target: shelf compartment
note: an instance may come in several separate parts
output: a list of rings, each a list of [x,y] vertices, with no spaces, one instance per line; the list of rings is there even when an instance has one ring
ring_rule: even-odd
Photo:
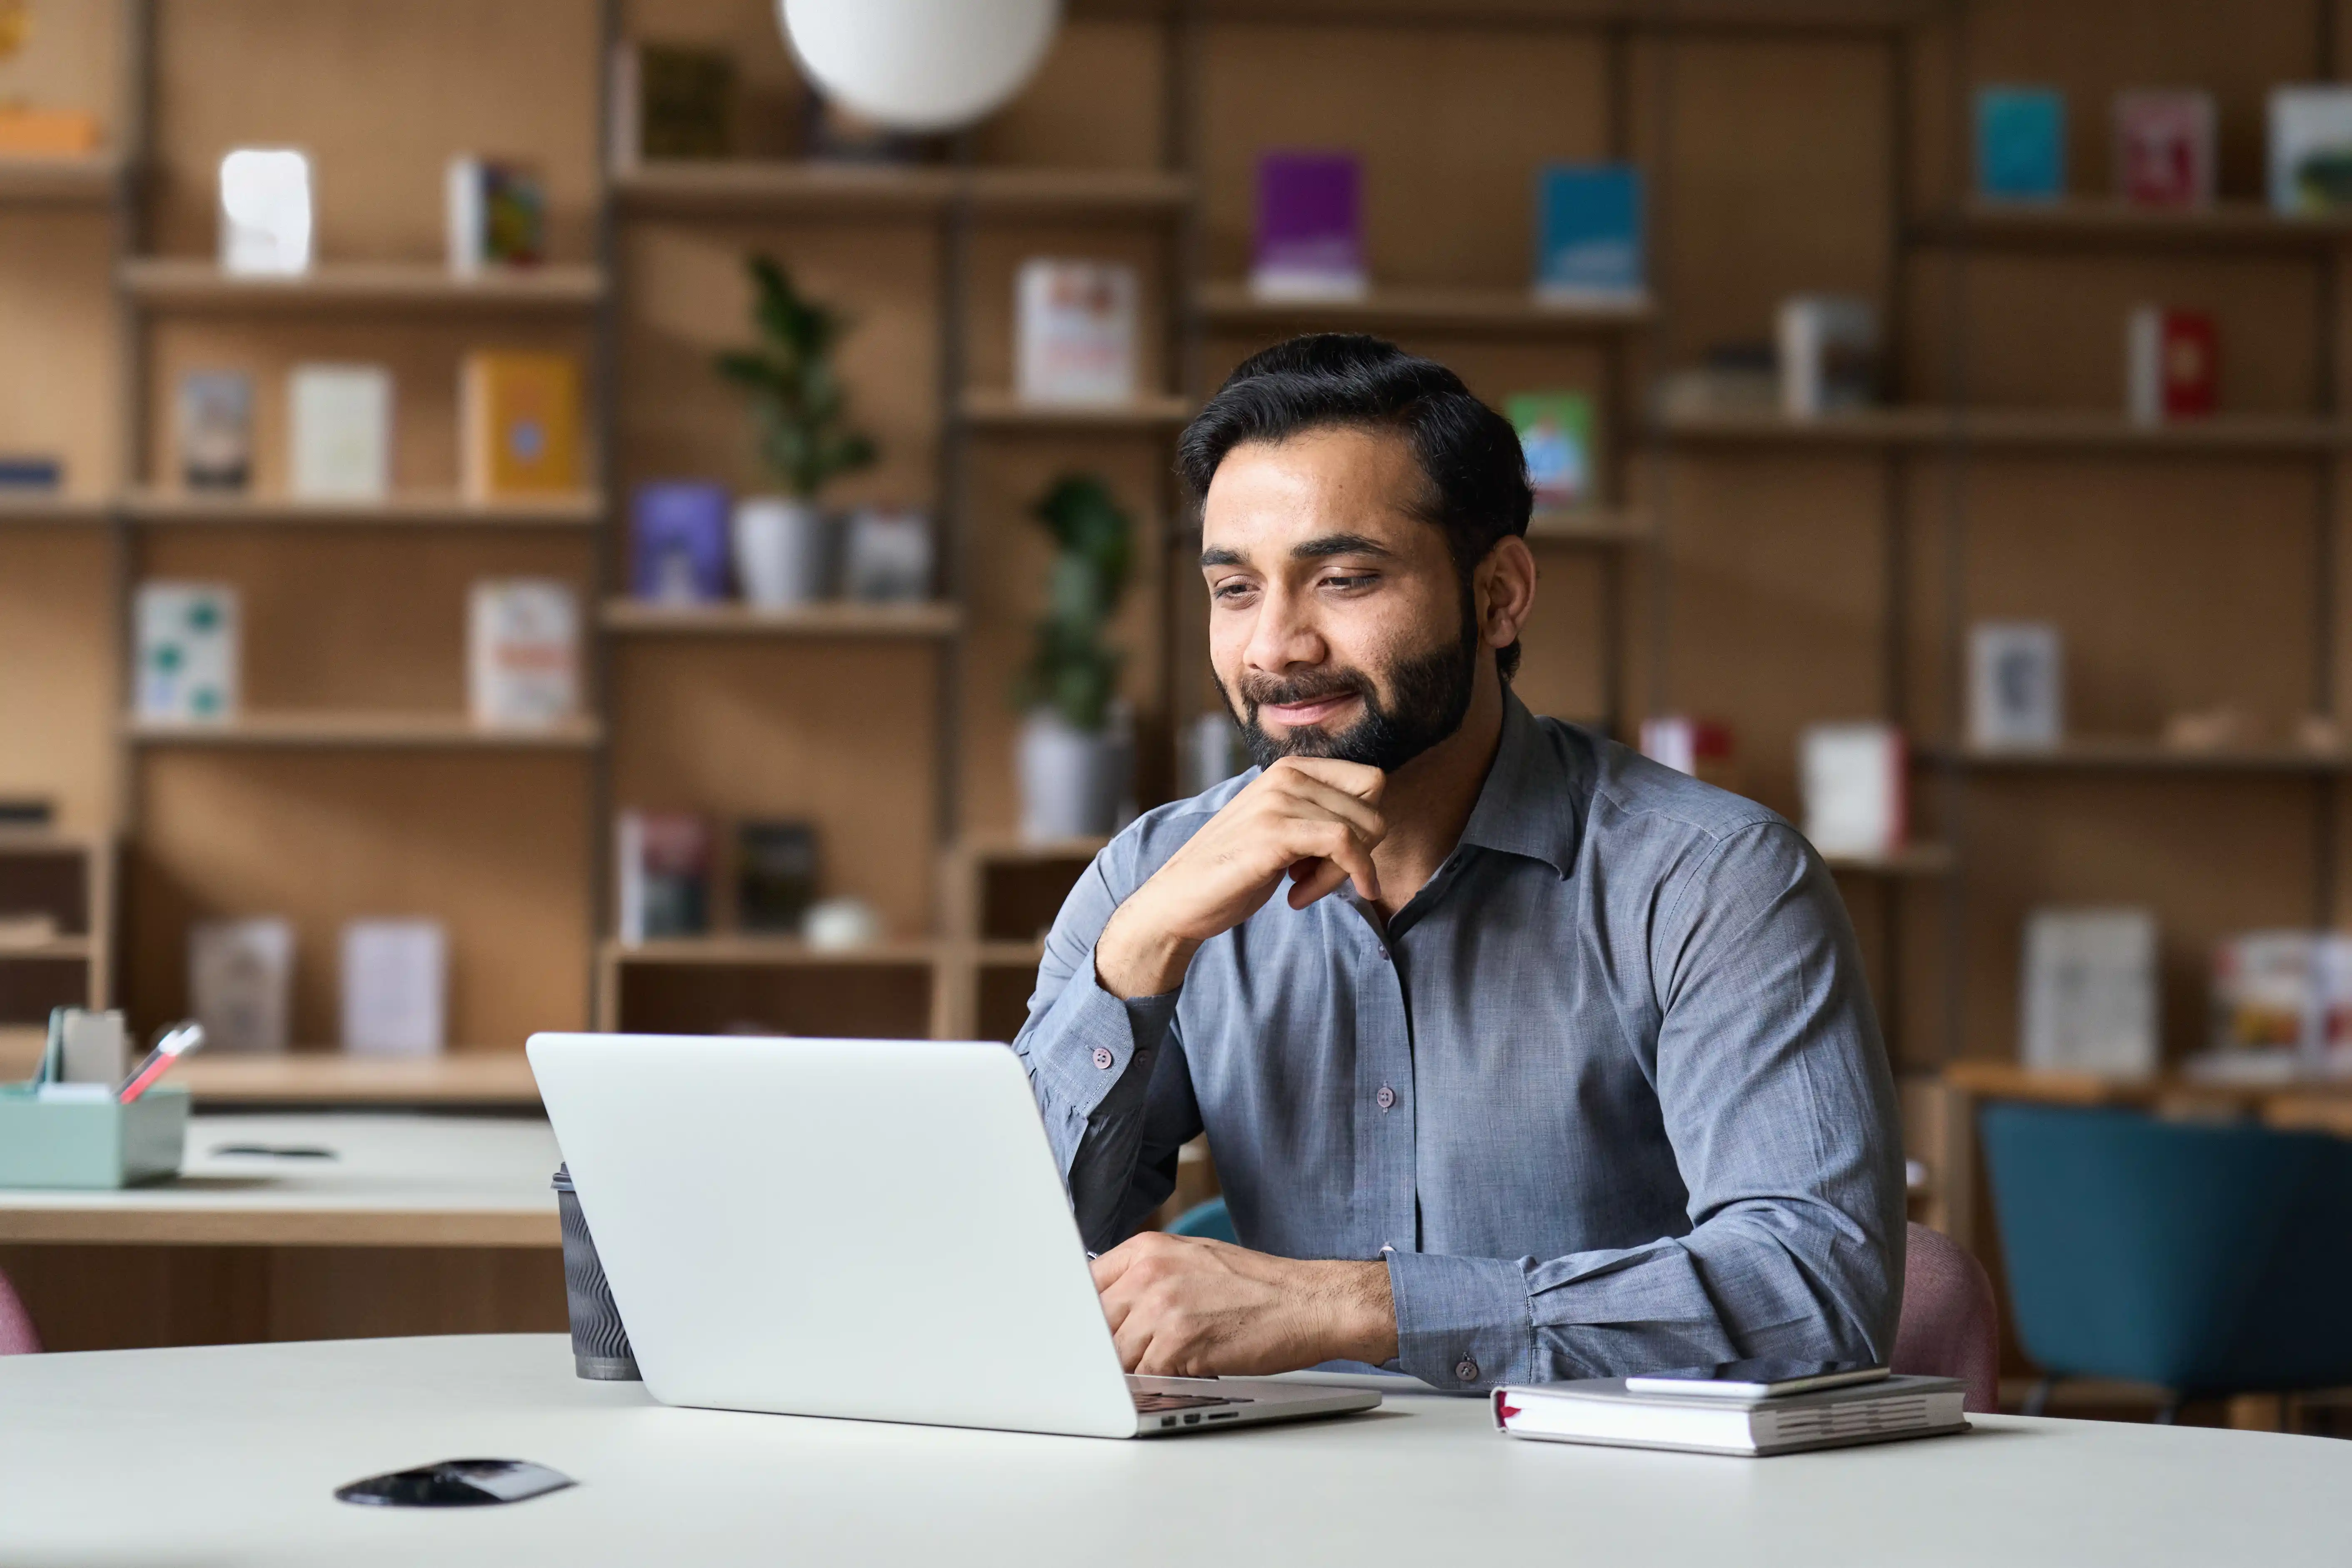
[[[1956,213],[1929,217],[1916,225],[1915,235],[1926,244],[2058,250],[2145,249],[2263,252],[2323,250],[2352,240],[2352,217],[2284,215],[2258,202],[2229,202],[2200,209],[2158,208],[2110,200],[2065,202],[2047,204],[1973,203]]]
[[[951,847],[945,854],[941,885],[946,894],[949,928],[975,944],[979,962],[999,962],[999,949],[1034,953],[1038,940],[1055,917],[1073,886],[1108,841],[1097,837],[1032,842],[1012,838],[978,837]]]
[[[1360,299],[1298,300],[1262,298],[1243,282],[1205,284],[1197,296],[1197,308],[1212,329],[1308,329],[1528,335],[1580,335],[1626,330],[1644,325],[1654,316],[1654,304],[1646,298],[1618,303],[1549,306],[1524,289],[1412,287],[1376,288]]]
[[[818,949],[792,938],[716,936],[650,941],[633,946],[607,940],[598,950],[598,992],[601,1026],[636,1032],[714,1033],[751,1031],[840,1038],[924,1038],[942,1035],[958,969],[940,943],[926,940],[880,943],[853,949]]]
[[[941,214],[958,200],[968,200],[976,215],[1079,217],[1161,214],[1181,211],[1193,198],[1195,184],[1187,177],[1154,170],[1019,168],[978,169],[966,174],[953,169],[922,165],[867,165],[776,160],[656,161],[617,171],[612,177],[613,194],[630,209],[649,214],[692,215],[772,214],[928,218]]]
[[[122,511],[131,521],[144,526],[397,528],[402,528],[591,529],[604,515],[604,498],[594,493],[478,504],[448,493],[398,494],[382,500],[332,500],[146,490],[133,492],[122,500]]]
[[[945,639],[961,632],[963,619],[960,606],[942,602],[899,603],[829,601],[785,610],[767,610],[738,602],[679,605],[623,598],[607,601],[602,611],[603,626],[617,635],[673,636]]]
[[[2286,746],[2196,750],[2168,746],[2159,740],[2131,737],[2087,737],[2046,749],[1967,747],[1932,748],[1919,755],[1922,763],[1993,772],[2137,772],[2179,774],[2246,774],[2328,776],[2352,771],[2352,755]]]
[[[142,746],[257,749],[327,749],[587,751],[602,742],[601,727],[591,719],[538,730],[491,728],[476,725],[463,714],[328,710],[249,713],[220,723],[170,722],[131,716],[124,721],[125,738]]]
[[[1198,410],[1191,400],[1173,395],[1149,395],[1115,404],[1064,403],[1028,401],[1005,389],[968,390],[961,402],[962,417],[973,427],[985,430],[1052,432],[1101,430],[1152,433],[1181,429]]]
[[[97,205],[110,201],[119,190],[122,165],[115,156],[104,153],[59,156],[0,155],[0,204]]]
[[[1948,446],[2002,452],[2141,452],[2189,455],[2325,455],[2345,447],[2347,428],[2338,422],[2308,416],[2240,414],[2145,426],[2118,414],[2073,410],[1950,410],[1913,405],[1796,420],[1775,413],[1681,414],[1663,419],[1658,430],[1667,440],[1685,444],[1769,444],[1895,448]]]
[[[1647,515],[1634,510],[1604,507],[1582,507],[1569,508],[1538,508],[1529,518],[1527,538],[1532,543],[1611,547],[1642,543],[1651,537]]]
[[[144,258],[122,264],[119,276],[126,294],[143,306],[187,310],[305,311],[375,308],[433,310],[585,310],[602,300],[606,287],[603,273],[590,265],[555,265],[462,277],[436,262],[324,262],[305,274],[286,277],[231,275],[206,258]]]

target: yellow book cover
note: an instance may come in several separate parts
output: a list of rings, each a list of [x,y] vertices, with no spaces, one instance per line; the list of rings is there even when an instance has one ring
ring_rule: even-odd
[[[468,355],[464,362],[461,388],[464,490],[467,500],[478,503],[576,493],[581,488],[582,423],[580,367],[567,355],[484,350]]]
[[[94,115],[79,110],[46,110],[0,104],[0,156],[53,157],[86,154],[95,151],[98,144],[98,125]]]

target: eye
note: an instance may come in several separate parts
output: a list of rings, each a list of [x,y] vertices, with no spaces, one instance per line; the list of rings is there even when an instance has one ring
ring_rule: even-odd
[[[1213,585],[1211,590],[1213,600],[1228,602],[1236,601],[1248,596],[1255,591],[1255,585],[1246,580],[1237,579],[1229,579]]]
[[[1320,581],[1321,586],[1343,591],[1349,591],[1370,586],[1378,580],[1377,574],[1334,574],[1324,577]]]

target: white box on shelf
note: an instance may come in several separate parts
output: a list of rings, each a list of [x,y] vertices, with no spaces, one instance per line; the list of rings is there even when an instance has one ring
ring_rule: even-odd
[[[844,541],[843,582],[845,594],[853,600],[874,602],[916,602],[928,598],[934,567],[929,520],[919,512],[873,507],[860,507],[848,519]]]
[[[468,642],[469,707],[474,722],[489,728],[547,728],[574,717],[579,705],[579,619],[575,594],[567,583],[544,580],[481,580],[473,584],[469,600]]]
[[[407,1057],[432,1056],[445,1050],[447,952],[446,932],[439,922],[427,919],[362,919],[346,923],[341,935],[341,1041],[344,1051],[360,1055]]]
[[[233,150],[223,157],[219,170],[219,263],[225,272],[244,276],[298,276],[307,272],[311,265],[313,224],[310,161],[298,150],[250,148]]]
[[[200,922],[190,928],[189,989],[192,1011],[205,1029],[207,1051],[233,1053],[282,1053],[288,1047],[295,942],[291,924],[279,916]]]
[[[1822,855],[1876,859],[1892,855],[1903,849],[1907,837],[1907,755],[1903,731],[1884,722],[1853,722],[1810,726],[1800,734],[1800,784],[1807,837]]]
[[[290,492],[299,499],[381,500],[390,493],[394,382],[389,369],[369,365],[310,363],[295,365],[289,379]]]
[[[1832,295],[1799,295],[1782,301],[1777,316],[1777,336],[1783,414],[1790,418],[1805,419],[1866,407],[1876,401],[1879,330],[1876,309],[1867,299]]]
[[[1133,399],[1137,385],[1138,280],[1135,268],[1125,264],[1038,257],[1023,263],[1016,278],[1016,391],[1024,401],[1055,403],[1118,404]]]
[[[2288,214],[2323,214],[2352,206],[2352,87],[2336,84],[2274,86],[2269,97],[2268,183],[2273,210]]]
[[[1969,743],[1988,748],[2053,748],[2062,742],[2064,731],[2063,637],[2055,625],[2036,622],[1979,622],[1969,629]]]
[[[2028,1069],[2140,1078],[2155,1073],[2160,1062],[2158,993],[2158,928],[2153,912],[2138,908],[2044,908],[2029,914],[2023,941],[2021,1060]]]
[[[218,583],[149,580],[139,584],[134,610],[136,674],[133,704],[138,717],[170,722],[225,722],[236,716],[239,701],[240,630],[239,596],[235,587]]]

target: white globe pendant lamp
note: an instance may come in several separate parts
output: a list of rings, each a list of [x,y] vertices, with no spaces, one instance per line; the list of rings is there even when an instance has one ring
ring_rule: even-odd
[[[1024,85],[1042,61],[1059,20],[1060,0],[778,0],[786,40],[806,76],[843,107],[887,129],[911,132],[940,132],[969,126],[1008,100]]]

